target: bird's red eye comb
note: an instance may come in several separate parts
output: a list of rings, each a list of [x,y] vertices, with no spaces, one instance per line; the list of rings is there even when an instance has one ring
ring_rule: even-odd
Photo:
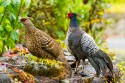
[[[69,19],[72,15],[72,13],[68,13],[68,17]]]
[[[22,18],[21,21],[24,22],[28,19],[25,18]]]

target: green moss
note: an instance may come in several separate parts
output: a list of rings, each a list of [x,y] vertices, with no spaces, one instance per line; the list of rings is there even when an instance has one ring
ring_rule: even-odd
[[[30,54],[26,55],[28,59],[30,59],[27,63],[23,69],[27,72],[32,74],[35,75],[41,75],[51,77],[56,77],[57,76],[63,71],[63,67],[61,62],[54,60],[44,59],[40,59],[32,55],[28,55]]]

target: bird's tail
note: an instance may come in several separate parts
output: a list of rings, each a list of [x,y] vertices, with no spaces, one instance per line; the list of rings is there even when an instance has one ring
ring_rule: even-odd
[[[98,51],[93,55],[89,56],[88,59],[91,64],[95,69],[97,73],[97,75],[100,75],[101,70],[103,75],[104,77],[106,73],[106,71],[107,67],[108,68],[110,72],[111,77],[113,74],[113,66],[111,60],[108,55],[101,50],[100,50]]]

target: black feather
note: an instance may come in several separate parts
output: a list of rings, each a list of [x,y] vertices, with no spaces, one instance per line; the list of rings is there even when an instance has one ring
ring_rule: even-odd
[[[111,75],[113,75],[113,67],[112,62],[110,58],[106,53],[101,50],[99,50],[100,56],[101,54],[103,58],[107,65],[107,66],[110,70]]]
[[[102,70],[102,73],[105,77],[106,72],[106,68],[110,68],[109,69],[111,73],[112,76],[113,72],[113,68],[112,63],[108,55],[101,50],[97,51],[94,55],[88,57],[88,59],[93,67],[94,67],[97,73],[98,76],[100,73],[99,71]]]
[[[95,68],[97,75],[100,75],[100,70],[99,66],[95,60],[94,61],[93,57],[87,57],[92,66]]]
[[[75,14],[73,12],[72,15],[70,18],[70,22],[67,36],[67,45],[72,54],[76,57],[76,61],[80,60],[81,59],[82,59],[84,63],[84,60],[87,58],[90,62],[91,64],[95,69],[97,73],[97,75],[100,75],[101,70],[102,72],[102,74],[105,75],[106,73],[106,71],[107,67],[110,71],[112,75],[113,73],[113,66],[111,61],[108,55],[101,50],[99,48],[92,37],[81,29],[78,24],[77,18]]]

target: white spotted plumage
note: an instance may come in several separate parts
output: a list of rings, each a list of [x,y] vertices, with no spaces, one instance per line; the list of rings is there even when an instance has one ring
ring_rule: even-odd
[[[82,35],[81,44],[83,52],[87,54],[87,55],[91,55],[96,53],[99,49],[99,48],[92,37],[88,34],[86,33],[85,33]]]

